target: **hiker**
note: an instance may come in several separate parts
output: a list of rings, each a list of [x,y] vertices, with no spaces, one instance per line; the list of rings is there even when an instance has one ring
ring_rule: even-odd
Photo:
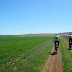
[[[54,38],[55,48],[57,54],[57,49],[59,46],[59,37],[56,33],[56,36]],[[58,43],[58,47],[56,47],[56,43]]]
[[[70,33],[69,38],[69,48],[71,48],[72,36]]]

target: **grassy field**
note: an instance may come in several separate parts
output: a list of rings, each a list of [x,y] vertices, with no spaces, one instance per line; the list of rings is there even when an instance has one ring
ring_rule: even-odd
[[[69,42],[69,38],[65,36],[66,37],[63,37],[64,40],[68,42]]]
[[[60,43],[62,53],[62,57],[64,64],[64,71],[67,72],[72,72],[72,53],[71,53],[69,49],[68,51],[68,48],[66,44],[61,40]],[[64,38],[67,42],[68,40]]]
[[[44,66],[46,61],[47,60],[49,56],[49,52],[51,52],[54,45],[53,41],[53,37],[25,37],[9,36],[0,36],[0,67],[6,64],[7,63],[11,61],[9,60],[11,60],[17,57],[17,56],[21,56],[16,60],[11,62],[12,63],[11,64],[1,69],[0,68],[0,72],[42,72]],[[60,41],[60,46],[62,54],[62,59],[64,64],[63,68],[64,66],[64,71],[67,72],[71,72],[72,70],[72,54],[70,50],[68,50],[67,46],[63,41],[61,38]],[[63,37],[63,39],[68,42],[68,38]]]
[[[48,57],[50,51],[52,50],[53,46],[53,40],[52,42],[53,37],[20,37],[6,36],[0,36],[0,66],[4,65],[5,64],[11,60],[12,59],[18,56],[19,56],[21,57],[17,60],[13,62],[12,63],[11,65],[6,67],[2,69],[0,69],[1,72],[21,72],[19,71],[23,72],[21,71],[29,72],[33,72],[31,71],[36,72],[40,72],[42,69],[43,65]]]

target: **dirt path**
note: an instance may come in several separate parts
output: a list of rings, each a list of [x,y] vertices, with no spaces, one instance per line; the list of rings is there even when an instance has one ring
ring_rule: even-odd
[[[67,46],[69,48],[69,43],[66,41],[61,37],[61,38],[63,41]],[[71,49],[67,49],[71,51],[69,52],[72,52],[72,49]]]
[[[67,46],[69,49],[69,45],[67,41],[65,41],[61,36],[61,38],[63,41]]]
[[[54,55],[49,55],[49,57],[42,72],[64,72],[63,69],[63,64],[61,56],[63,56],[61,54],[61,50],[59,46],[58,50],[58,54]],[[52,51],[51,53],[55,52],[54,51],[54,47]]]
[[[15,61],[21,57],[19,56],[15,58],[10,61],[4,65],[2,66],[0,66],[0,69],[7,67],[7,66],[12,64],[13,61]]]

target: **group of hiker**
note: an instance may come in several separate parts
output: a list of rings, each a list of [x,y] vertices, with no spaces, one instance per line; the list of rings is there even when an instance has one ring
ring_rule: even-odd
[[[59,39],[59,37],[57,33],[55,37],[54,37],[55,49],[55,50],[57,54],[57,49],[56,45],[58,45],[59,48],[60,37]],[[71,48],[72,42],[72,35],[70,33],[69,35],[69,48]]]

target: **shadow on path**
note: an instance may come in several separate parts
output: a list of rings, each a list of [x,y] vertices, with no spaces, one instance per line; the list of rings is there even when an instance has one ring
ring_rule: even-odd
[[[55,52],[51,53],[51,52],[48,53],[51,55],[56,55],[58,53]]]
[[[72,50],[70,47],[69,49],[66,50]]]

